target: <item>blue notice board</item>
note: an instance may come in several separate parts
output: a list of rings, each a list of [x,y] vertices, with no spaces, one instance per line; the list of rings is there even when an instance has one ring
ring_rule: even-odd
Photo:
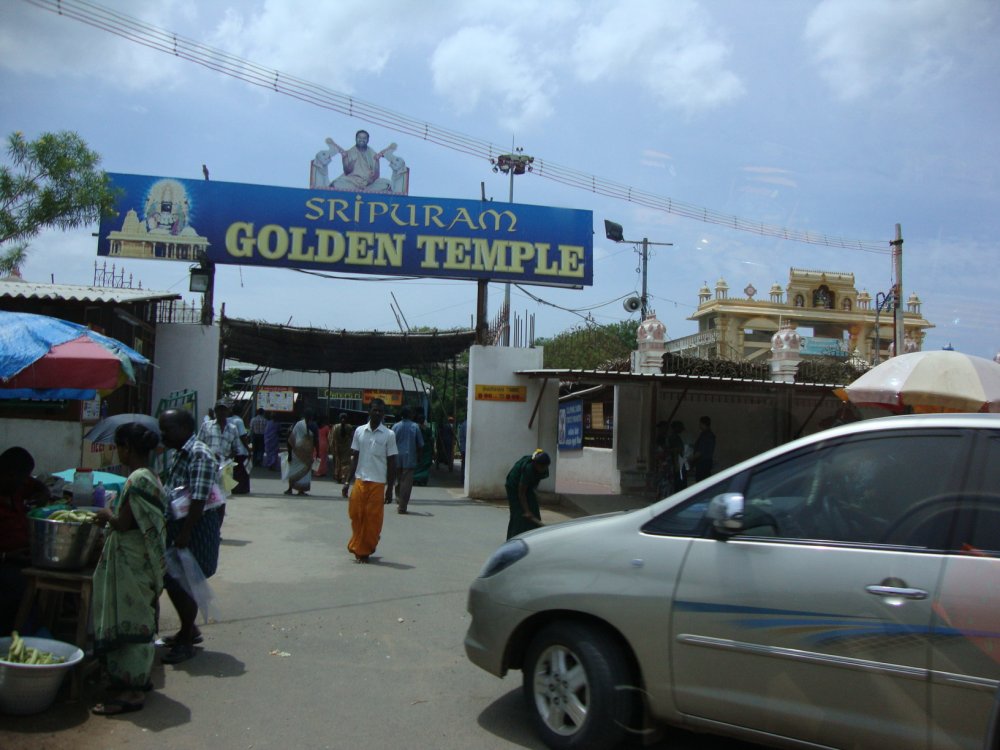
[[[583,446],[583,402],[578,400],[559,403],[558,428],[558,449],[563,450],[581,450]]]

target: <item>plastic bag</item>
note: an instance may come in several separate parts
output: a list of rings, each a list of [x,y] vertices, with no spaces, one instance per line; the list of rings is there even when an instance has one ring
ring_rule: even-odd
[[[187,486],[178,486],[169,491],[169,501],[171,518],[178,520],[187,516],[190,508],[191,496]],[[226,500],[224,493],[217,485],[213,485],[209,498],[204,507],[205,511],[213,509],[225,504]]]
[[[233,474],[235,462],[230,459],[220,465],[217,481],[226,496],[230,495],[233,489],[237,484]]]
[[[311,470],[314,472],[318,471],[319,467],[320,467],[321,461],[319,457],[315,457],[311,465]]]
[[[289,458],[287,452],[282,452],[279,454],[280,466],[280,475],[282,480],[287,480],[289,475]]]
[[[184,548],[169,547],[165,552],[167,572],[197,604],[198,608],[202,615],[204,625],[211,620],[220,620],[220,614],[216,604],[214,593],[190,549]]]

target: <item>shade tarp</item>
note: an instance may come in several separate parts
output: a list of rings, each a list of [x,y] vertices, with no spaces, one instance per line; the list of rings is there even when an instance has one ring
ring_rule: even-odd
[[[475,331],[465,330],[393,334],[377,332],[353,332],[288,326],[228,318],[224,318],[221,323],[223,344],[226,358],[262,367],[307,372],[359,372],[384,368],[398,369],[445,361],[465,351],[476,342]]]

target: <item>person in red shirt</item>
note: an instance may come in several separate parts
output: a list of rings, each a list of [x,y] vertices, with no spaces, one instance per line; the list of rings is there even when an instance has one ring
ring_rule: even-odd
[[[0,454],[0,637],[11,633],[25,584],[21,569],[30,563],[30,542],[28,512],[35,504],[46,504],[49,498],[48,488],[40,481],[32,477],[35,463],[30,453],[22,447],[12,447]]]

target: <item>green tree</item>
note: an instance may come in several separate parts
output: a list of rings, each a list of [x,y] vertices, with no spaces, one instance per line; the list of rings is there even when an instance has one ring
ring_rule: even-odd
[[[536,339],[536,345],[544,347],[544,367],[558,369],[597,369],[616,366],[629,358],[632,351],[636,349],[636,332],[639,325],[634,321],[629,320],[611,324],[582,326],[567,330],[551,338]]]
[[[23,262],[24,241],[38,234],[43,228],[56,227],[64,230],[92,223],[102,217],[115,215],[113,208],[118,192],[111,187],[110,178],[99,168],[100,156],[91,150],[78,134],[68,131],[54,133],[44,133],[33,141],[26,140],[21,132],[16,132],[8,137],[8,163],[0,165],[0,246],[13,242],[22,244],[18,265]]]
[[[20,275],[20,270],[27,257],[27,243],[20,242],[15,244],[5,251],[0,258],[0,276]]]
[[[422,365],[404,368],[400,371],[421,380],[430,385],[430,413],[425,415],[429,423],[437,424],[443,421],[449,416],[454,416],[457,424],[465,418],[469,361],[469,352],[466,350],[457,355],[454,359],[442,362],[429,362]],[[408,333],[433,333],[439,329],[425,326],[411,328]]]

